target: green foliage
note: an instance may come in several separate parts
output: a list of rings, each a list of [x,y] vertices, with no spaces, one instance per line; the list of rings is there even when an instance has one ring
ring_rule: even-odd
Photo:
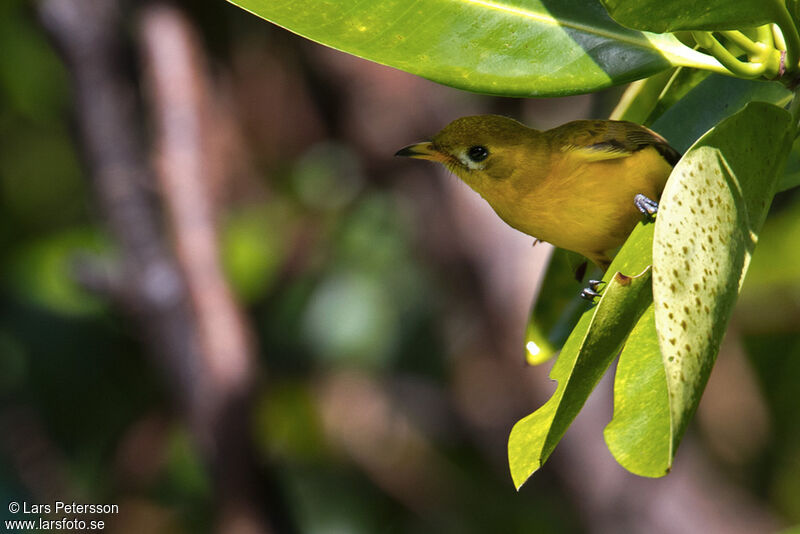
[[[779,10],[783,9],[783,2],[779,0],[709,0],[702,2],[696,2],[692,0],[681,0],[666,2],[655,0],[600,0],[614,19],[626,27],[659,33],[683,30],[727,30],[756,27],[779,20]]]
[[[230,0],[235,4],[263,18],[317,42],[454,87],[489,94],[512,96],[550,96],[589,92],[652,75],[675,65],[682,65],[718,69],[716,62],[684,45],[673,36],[644,33],[622,27],[609,18],[598,0],[559,2],[548,0],[501,2],[489,0],[432,0],[411,5],[403,0],[391,0],[375,3],[352,0]]]
[[[650,300],[650,271],[653,224],[640,224],[615,258],[604,277],[605,288],[598,304],[585,311],[567,340],[549,376],[558,382],[557,390],[544,406],[515,425],[509,438],[509,460],[512,478],[518,488],[538,469],[551,453],[624,342],[630,327],[647,307]],[[620,274],[624,273],[641,273],[631,277]]]

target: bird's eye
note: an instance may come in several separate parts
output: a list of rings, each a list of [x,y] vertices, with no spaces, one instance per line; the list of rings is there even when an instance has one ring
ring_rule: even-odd
[[[488,157],[489,153],[488,149],[483,146],[477,145],[469,148],[467,152],[467,157],[474,162],[480,162],[484,160]]]

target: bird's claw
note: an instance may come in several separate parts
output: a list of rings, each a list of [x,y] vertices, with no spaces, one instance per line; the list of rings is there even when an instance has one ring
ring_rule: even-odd
[[[590,279],[588,282],[588,287],[583,289],[580,294],[580,297],[586,300],[591,301],[595,298],[601,296],[599,287],[606,283],[602,280],[598,280]]]
[[[657,202],[653,200],[642,194],[636,194],[634,198],[634,204],[639,211],[643,214],[646,219],[652,219],[657,212],[659,206]]]
[[[580,296],[581,298],[588,301],[593,301],[595,297],[599,297],[600,293],[589,288],[585,288],[581,291]]]
[[[588,281],[588,288],[594,291],[597,291],[600,285],[606,283],[602,280],[599,280],[591,279],[589,280]]]

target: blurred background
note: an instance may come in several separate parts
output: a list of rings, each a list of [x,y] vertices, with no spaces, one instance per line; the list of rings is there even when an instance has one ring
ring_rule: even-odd
[[[106,532],[472,533],[495,532],[775,532],[800,522],[800,433],[797,386],[800,381],[800,199],[791,191],[777,197],[710,384],[669,477],[642,480],[618,467],[603,443],[602,429],[611,418],[611,379],[606,377],[551,458],[518,494],[507,471],[506,442],[512,423],[536,409],[555,388],[544,367],[525,366],[522,343],[529,308],[551,249],[505,226],[469,188],[431,163],[393,159],[395,150],[430,136],[452,119],[468,114],[501,113],[543,129],[577,118],[607,117],[623,89],[564,99],[500,99],[454,90],[308,42],[222,1],[172,3],[105,0],[4,0],[0,5],[0,514],[9,519],[8,502],[118,503],[120,513],[80,518],[106,520]]]

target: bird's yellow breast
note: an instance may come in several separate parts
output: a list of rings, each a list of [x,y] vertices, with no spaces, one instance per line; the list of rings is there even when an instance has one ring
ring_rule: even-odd
[[[642,194],[654,200],[658,200],[672,168],[654,148],[647,147],[628,156],[600,161],[588,161],[569,152],[552,153],[548,162],[539,162],[535,168],[518,167],[508,179],[497,181],[493,186],[479,191],[503,220],[516,229],[560,247],[575,251],[602,265],[609,260],[608,252],[621,245],[642,215],[634,205],[635,194]]]

